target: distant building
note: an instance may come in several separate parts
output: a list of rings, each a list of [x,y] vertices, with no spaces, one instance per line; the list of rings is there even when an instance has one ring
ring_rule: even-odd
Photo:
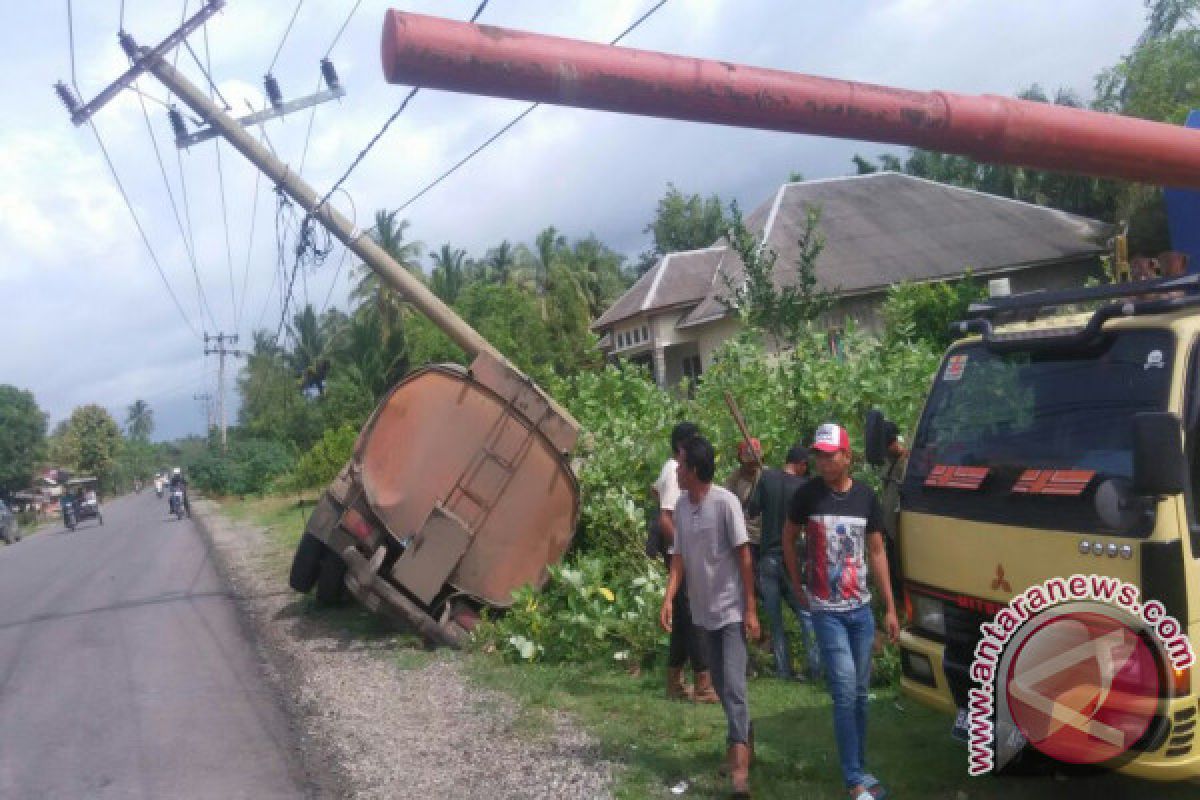
[[[805,226],[808,205],[822,208],[820,231],[827,243],[817,263],[818,286],[835,293],[836,305],[823,322],[836,331],[851,317],[865,330],[881,330],[879,310],[889,287],[900,282],[959,281],[968,270],[978,279],[1009,277],[1012,292],[1074,287],[1100,272],[1100,256],[1106,253],[1112,226],[1086,217],[893,172],[783,184],[773,197],[754,210],[744,222],[777,253],[776,280],[782,285],[795,280],[798,236]],[[662,387],[703,373],[719,345],[738,331],[739,322],[723,300],[742,278],[743,267],[736,253],[722,242],[709,248],[666,254],[593,324],[605,353],[648,365]]]

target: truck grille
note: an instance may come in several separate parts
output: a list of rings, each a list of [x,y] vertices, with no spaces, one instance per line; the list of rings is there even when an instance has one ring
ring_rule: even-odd
[[[967,708],[968,693],[971,683],[969,672],[976,646],[982,635],[979,627],[988,620],[987,616],[979,612],[964,609],[947,602],[944,607],[945,637],[945,648],[943,658],[943,667],[948,686],[958,707]]]

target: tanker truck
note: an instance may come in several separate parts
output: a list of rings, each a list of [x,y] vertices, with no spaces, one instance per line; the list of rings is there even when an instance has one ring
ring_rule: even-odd
[[[1189,640],[1200,635],[1200,305],[1200,275],[991,300],[973,308],[934,377],[899,484],[898,535],[907,623],[900,640],[903,692],[920,702],[964,719],[972,685],[989,682],[995,707],[981,709],[991,767],[1025,751],[1028,742],[1059,760],[1085,761],[1147,778],[1176,779],[1200,776],[1200,743],[1195,736],[1200,699]],[[382,53],[385,75],[395,83],[600,110],[917,146],[993,162],[1194,189],[1200,188],[1200,131],[1108,114],[997,97],[911,91],[586,42],[390,11],[383,24]],[[1061,685],[1046,696],[1006,672],[1026,650],[1010,650],[993,679],[972,670],[987,626],[1009,605],[1050,581],[1088,575],[1096,581],[1069,585],[1119,587],[1114,597],[1089,596],[1106,620],[1128,621],[1119,645],[1132,651],[1144,643],[1144,658],[1102,665],[1098,672],[1053,673]],[[1051,615],[1017,630],[1027,643],[1064,615]],[[1057,664],[1070,649],[1042,643],[1039,669]],[[1051,741],[1084,746],[1066,754]],[[870,441],[867,450],[882,454],[885,441]],[[1157,620],[1135,619],[1152,608]],[[875,416],[874,434],[888,428]]]

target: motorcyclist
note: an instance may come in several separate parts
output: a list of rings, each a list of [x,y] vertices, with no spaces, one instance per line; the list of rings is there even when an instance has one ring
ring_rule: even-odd
[[[157,472],[155,476],[154,480],[157,497],[161,498],[163,493],[164,483],[164,478],[161,472]]]
[[[190,506],[187,488],[187,482],[183,475],[180,467],[174,467],[169,481],[168,490],[168,506],[170,502],[170,495],[178,487],[182,492],[183,506],[186,513],[190,518]]]

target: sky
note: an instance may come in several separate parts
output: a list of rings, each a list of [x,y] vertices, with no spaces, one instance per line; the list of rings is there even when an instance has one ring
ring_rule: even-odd
[[[149,244],[147,248],[90,128],[73,126],[51,85],[73,79],[86,101],[128,66],[115,36],[122,23],[141,45],[154,45],[178,25],[185,3],[144,0],[77,0],[66,3],[0,3],[0,95],[5,105],[0,128],[0,382],[30,390],[53,424],[82,404],[99,403],[123,423],[126,406],[141,398],[155,411],[157,440],[204,431],[205,409],[195,396],[217,393],[217,356],[205,356],[202,334],[236,333],[247,347],[255,329],[276,330],[280,322],[276,202],[268,182],[228,145],[207,142],[177,153],[162,101],[168,93],[149,75],[137,83],[145,99],[125,90],[95,116],[96,129]],[[503,240],[528,243],[550,224],[572,239],[592,234],[632,259],[652,245],[645,229],[667,184],[754,208],[795,170],[811,180],[853,173],[851,155],[899,151],[865,143],[544,106],[404,213],[426,253],[448,242],[476,256]],[[1138,0],[671,0],[622,42],[628,46],[913,89],[1010,95],[1031,84],[1071,88],[1089,100],[1095,75],[1130,51],[1143,25],[1144,5]],[[387,7],[466,20],[478,1],[363,2],[351,17],[354,0],[302,0],[289,34],[294,0],[229,0],[224,10],[188,40],[198,59],[180,49],[178,65],[197,84],[205,80],[196,62],[210,56],[211,77],[237,115],[263,105],[262,76],[270,69],[289,101],[317,89],[318,62],[347,18],[350,22],[330,53],[348,96],[264,125],[266,139],[277,153],[323,194],[397,107],[409,88],[385,83],[379,61],[379,35]],[[526,107],[520,102],[422,90],[333,201],[365,229],[376,209],[395,208]],[[491,0],[480,22],[595,41],[608,41],[654,4],[651,0]],[[345,308],[353,259],[337,246],[323,266],[301,273],[294,296],[300,303]],[[228,421],[236,421],[235,358],[227,370]],[[156,268],[156,257],[178,307]]]

